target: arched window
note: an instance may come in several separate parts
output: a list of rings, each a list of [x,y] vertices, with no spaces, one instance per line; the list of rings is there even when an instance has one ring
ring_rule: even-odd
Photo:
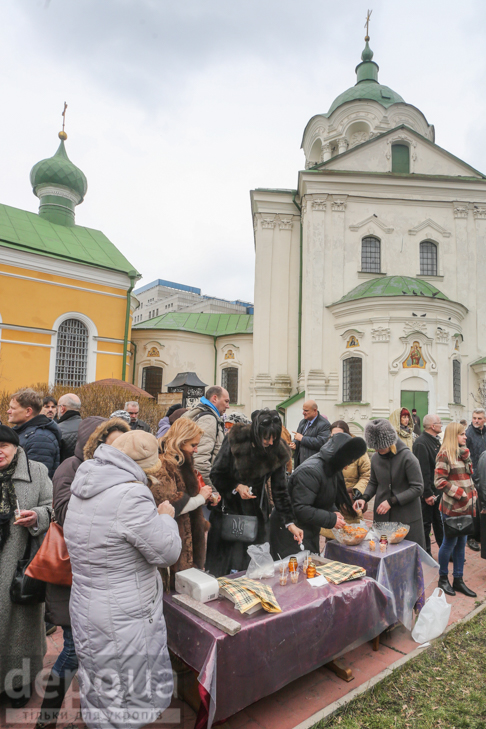
[[[362,359],[359,357],[351,357],[343,360],[343,402],[362,402]]]
[[[158,394],[162,392],[162,382],[163,370],[161,367],[153,366],[143,367],[142,376],[142,389],[157,398]]]
[[[461,404],[461,362],[457,359],[453,359],[453,400],[455,404]]]
[[[410,173],[410,151],[408,145],[400,144],[392,144],[392,173]]]
[[[74,387],[84,385],[87,381],[87,371],[89,338],[88,329],[82,321],[73,318],[63,321],[60,325],[57,334],[57,341],[55,371],[55,384],[66,385]]]
[[[381,245],[379,239],[369,236],[362,239],[361,259],[361,272],[377,273],[381,273]]]
[[[420,243],[420,275],[427,276],[437,276],[437,245],[431,241],[424,241]]]
[[[227,367],[222,370],[221,377],[221,386],[227,390],[229,394],[229,399],[231,404],[238,404],[238,368],[234,367]]]

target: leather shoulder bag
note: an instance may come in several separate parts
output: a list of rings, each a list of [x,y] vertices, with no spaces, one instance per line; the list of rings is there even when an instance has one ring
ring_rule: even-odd
[[[453,538],[461,536],[466,536],[473,535],[475,531],[473,517],[468,514],[464,515],[444,518],[444,533],[447,538]]]
[[[222,513],[222,529],[221,536],[223,540],[233,542],[253,543],[257,537],[258,529],[258,517],[254,516],[241,515],[237,514],[231,514],[225,511],[224,501],[223,500]],[[263,484],[259,507],[261,512],[265,493],[265,486],[267,478],[265,477]]]
[[[26,570],[39,548],[39,543],[38,539],[33,537],[29,532],[27,543],[22,559],[18,560],[17,565],[10,587],[10,598],[12,603],[22,605],[31,605],[45,602],[45,582],[40,581],[26,575]]]
[[[46,535],[34,558],[26,570],[26,576],[51,584],[66,586],[72,586],[72,575],[70,559],[63,534],[63,529],[57,522],[53,521],[50,525]]]

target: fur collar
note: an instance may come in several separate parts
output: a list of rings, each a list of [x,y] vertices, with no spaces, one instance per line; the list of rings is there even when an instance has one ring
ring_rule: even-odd
[[[235,467],[244,483],[262,478],[270,474],[287,463],[291,456],[289,447],[280,439],[279,444],[268,448],[262,453],[256,450],[251,441],[251,425],[243,424],[235,424],[229,432],[228,436],[230,447],[235,463]]]

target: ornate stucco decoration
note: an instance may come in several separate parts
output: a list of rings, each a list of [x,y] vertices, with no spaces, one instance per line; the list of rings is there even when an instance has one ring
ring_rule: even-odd
[[[293,226],[293,222],[292,217],[290,217],[278,215],[277,217],[280,231],[281,230],[291,230]]]
[[[474,204],[473,207],[473,215],[475,219],[479,219],[484,220],[486,219],[486,206],[478,204]]]
[[[401,354],[392,361],[389,370],[390,374],[396,375],[401,370],[405,367],[425,369],[432,375],[437,375],[438,372],[437,363],[432,354],[432,345],[434,340],[422,333],[416,331],[406,336],[400,337],[403,347]],[[412,362],[412,352],[415,357]]]
[[[465,219],[468,217],[469,208],[467,203],[454,202],[453,204],[454,218]]]
[[[376,216],[372,215],[365,219],[353,225],[348,226],[350,230],[355,232],[366,225],[372,223],[382,230],[384,232],[389,234],[394,232],[394,228],[387,226]]]
[[[414,173],[414,164],[417,158],[416,150],[417,144],[416,140],[410,135],[403,132],[389,137],[386,141],[386,147],[385,156],[387,160],[391,160],[391,148],[394,143],[407,143],[410,149],[410,173]]]
[[[427,326],[425,322],[406,322],[404,326],[404,334],[407,336],[412,333],[416,332],[420,332],[427,335]]]
[[[262,229],[274,229],[276,224],[276,216],[275,216],[271,218],[269,217],[261,217],[260,221]]]
[[[447,344],[449,341],[450,336],[450,332],[447,330],[438,326],[436,330],[436,341],[439,343],[443,344]]]
[[[326,211],[326,207],[327,195],[325,195],[312,199],[312,210],[322,211]]]
[[[409,235],[415,235],[423,230],[428,227],[431,228],[442,235],[445,239],[451,237],[451,232],[448,231],[440,225],[428,217],[427,219],[417,225],[411,229],[407,230]]]
[[[332,198],[333,202],[332,203],[332,211],[337,212],[344,212],[346,208],[347,204],[347,195],[333,195]]]
[[[371,329],[372,342],[376,343],[377,342],[390,342],[390,337],[391,331],[389,327],[379,326]]]

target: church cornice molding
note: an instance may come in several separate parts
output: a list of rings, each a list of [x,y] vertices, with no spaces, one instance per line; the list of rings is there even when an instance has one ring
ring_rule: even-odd
[[[381,315],[390,316],[393,311],[395,321],[411,321],[425,313],[431,316],[431,320],[435,323],[442,316],[446,317],[446,323],[449,316],[454,315],[462,322],[469,310],[461,303],[442,299],[434,299],[430,300],[426,297],[413,297],[414,302],[409,295],[402,297],[385,297],[365,298],[328,305],[327,307],[337,319],[349,316],[358,316],[360,320],[352,323],[356,325],[363,323],[363,314],[373,317]],[[412,312],[417,316],[412,318]],[[342,324],[338,326],[346,326]]]
[[[418,224],[414,227],[408,230],[408,234],[413,236],[427,228],[431,228],[440,234],[445,238],[451,237],[451,232],[447,230],[437,223],[430,218],[427,218],[422,222]]]

